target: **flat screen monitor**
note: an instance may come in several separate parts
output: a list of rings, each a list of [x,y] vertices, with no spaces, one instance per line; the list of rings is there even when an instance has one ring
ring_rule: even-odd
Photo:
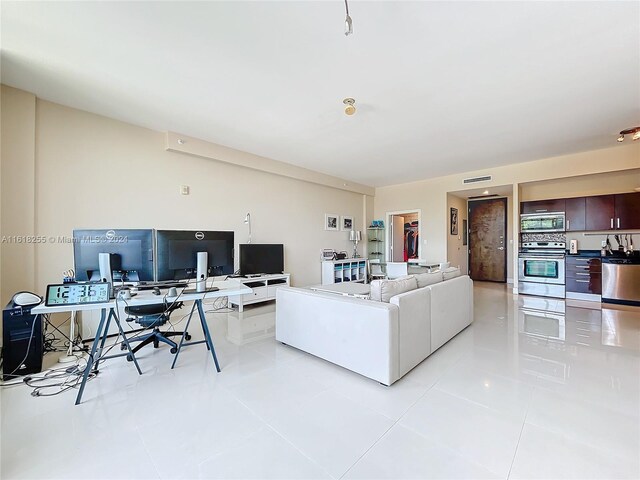
[[[161,281],[192,279],[196,278],[197,262],[197,252],[208,252],[208,276],[216,276],[233,274],[234,268],[234,231],[196,231],[174,230],[156,230],[156,280]]]
[[[73,233],[74,265],[76,280],[81,281],[100,281],[99,254],[104,253],[110,254],[110,259],[113,281],[126,281],[130,282],[147,281],[154,281],[153,236],[153,229],[112,229],[108,230],[96,229],[75,229]]]
[[[284,244],[255,244],[240,244],[240,275],[265,274],[279,274],[284,272]]]

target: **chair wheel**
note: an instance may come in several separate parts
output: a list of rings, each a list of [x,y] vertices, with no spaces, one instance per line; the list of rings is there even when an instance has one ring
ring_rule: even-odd
[[[187,333],[185,336],[185,340],[188,341],[190,341],[192,337],[191,336],[191,335]]]
[[[131,354],[127,354],[126,359],[127,361],[132,362],[133,360],[133,356]]]
[[[172,347],[170,350],[170,353],[175,354],[177,353],[177,349],[176,347]]]
[[[127,347],[125,343],[123,342],[121,342],[120,349],[123,351],[127,349]]]

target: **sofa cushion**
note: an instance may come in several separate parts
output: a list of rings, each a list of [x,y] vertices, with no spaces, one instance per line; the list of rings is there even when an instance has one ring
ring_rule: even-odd
[[[457,277],[461,275],[461,270],[457,267],[450,267],[442,271],[443,278],[444,280],[448,280]]]
[[[388,303],[393,296],[416,289],[417,287],[417,282],[414,276],[405,277],[393,280],[375,280],[371,282],[371,300],[374,300]]]
[[[417,288],[422,288],[443,281],[443,271],[436,271],[438,272],[416,274],[415,276],[417,283]]]

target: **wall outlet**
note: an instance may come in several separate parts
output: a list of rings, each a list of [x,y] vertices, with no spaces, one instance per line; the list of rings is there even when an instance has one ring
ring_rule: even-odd
[[[603,248],[606,247],[606,242],[604,239],[601,243],[601,245]]]
[[[187,185],[181,185],[180,187],[180,191],[181,195],[189,195],[189,186]]]

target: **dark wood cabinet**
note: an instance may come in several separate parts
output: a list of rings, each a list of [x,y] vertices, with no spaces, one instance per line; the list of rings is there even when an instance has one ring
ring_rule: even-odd
[[[570,198],[566,199],[565,204],[566,231],[584,231],[586,228],[586,201],[585,197],[580,197],[578,198]]]
[[[614,224],[615,214],[615,195],[601,195],[599,196],[595,196],[585,197],[585,211],[586,215],[585,230],[590,231],[607,230],[611,230],[615,228]]]
[[[602,289],[601,266],[601,259],[597,257],[575,256],[567,256],[566,261],[565,278],[567,298],[571,298],[571,293],[600,295]]]
[[[551,199],[549,200],[531,201],[525,202],[521,202],[521,213],[525,214],[532,213],[540,213],[565,212],[565,199]]]
[[[616,194],[614,202],[615,206],[615,228],[621,230],[640,229],[640,192],[636,193]]]
[[[599,231],[640,229],[640,192],[571,198],[521,202],[520,207],[522,214],[561,212],[565,212],[566,231]]]

